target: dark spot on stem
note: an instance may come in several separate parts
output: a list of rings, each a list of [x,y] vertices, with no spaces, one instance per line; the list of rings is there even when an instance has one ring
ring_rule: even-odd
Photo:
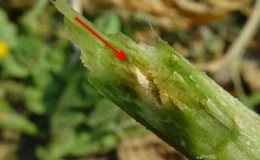
[[[157,85],[155,84],[152,76],[148,75],[148,78],[147,76],[149,83],[149,87],[151,88],[151,92],[152,94],[160,105],[162,105],[162,101],[160,95],[160,91]]]

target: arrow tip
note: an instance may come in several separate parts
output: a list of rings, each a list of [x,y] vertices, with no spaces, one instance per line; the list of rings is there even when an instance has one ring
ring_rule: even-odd
[[[126,60],[127,58],[123,50],[120,50],[117,54],[116,58],[117,58],[121,60]]]

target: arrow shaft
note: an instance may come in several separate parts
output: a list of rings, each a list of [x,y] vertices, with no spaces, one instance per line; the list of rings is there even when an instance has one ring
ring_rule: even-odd
[[[78,17],[75,17],[75,20],[78,22],[90,32],[101,41],[116,53],[118,53],[118,51],[109,43],[103,38],[99,35],[85,23]]]

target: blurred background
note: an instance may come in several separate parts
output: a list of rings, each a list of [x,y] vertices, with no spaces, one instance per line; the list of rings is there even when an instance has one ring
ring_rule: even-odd
[[[0,160],[142,160],[184,160],[185,158],[140,125],[109,101],[101,96],[87,81],[88,72],[81,62],[79,49],[65,38],[63,26],[63,17],[48,0],[0,0]],[[260,113],[260,34],[259,29],[260,11],[259,0],[122,0],[68,0],[72,7],[79,11],[105,33],[111,33],[122,32],[136,41],[156,45],[158,36],[167,41],[171,46],[195,65],[210,76],[229,92],[240,100],[253,110]]]

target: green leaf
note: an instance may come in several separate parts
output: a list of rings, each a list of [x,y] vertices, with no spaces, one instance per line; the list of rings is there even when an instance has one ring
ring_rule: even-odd
[[[100,16],[94,20],[94,23],[98,29],[107,34],[116,33],[120,31],[121,25],[119,17],[115,11],[109,11],[111,12],[106,12],[104,13]]]
[[[12,56],[8,56],[3,62],[4,66],[3,65],[4,70],[4,74],[6,75],[15,77],[20,78],[24,78],[28,76],[29,74],[29,72],[25,66],[19,64],[16,59],[14,59],[16,58],[11,55]]]
[[[17,45],[17,29],[15,25],[11,22],[10,21],[8,18],[8,14],[1,8],[0,9],[0,20],[1,24],[0,35],[0,40],[2,41],[6,41],[8,45],[8,47],[13,48],[15,48]]]
[[[0,99],[0,128],[2,129],[6,129],[23,132],[30,135],[34,135],[37,133],[37,129],[35,125],[23,116],[15,112],[12,108],[8,103],[8,102],[2,99]]]
[[[25,102],[26,106],[30,112],[31,111],[33,113],[37,114],[41,114],[41,115],[45,113],[45,109],[46,109],[44,105],[42,97],[43,97],[43,93],[39,90],[35,88],[30,87],[32,88],[27,87],[24,93],[25,98]]]

